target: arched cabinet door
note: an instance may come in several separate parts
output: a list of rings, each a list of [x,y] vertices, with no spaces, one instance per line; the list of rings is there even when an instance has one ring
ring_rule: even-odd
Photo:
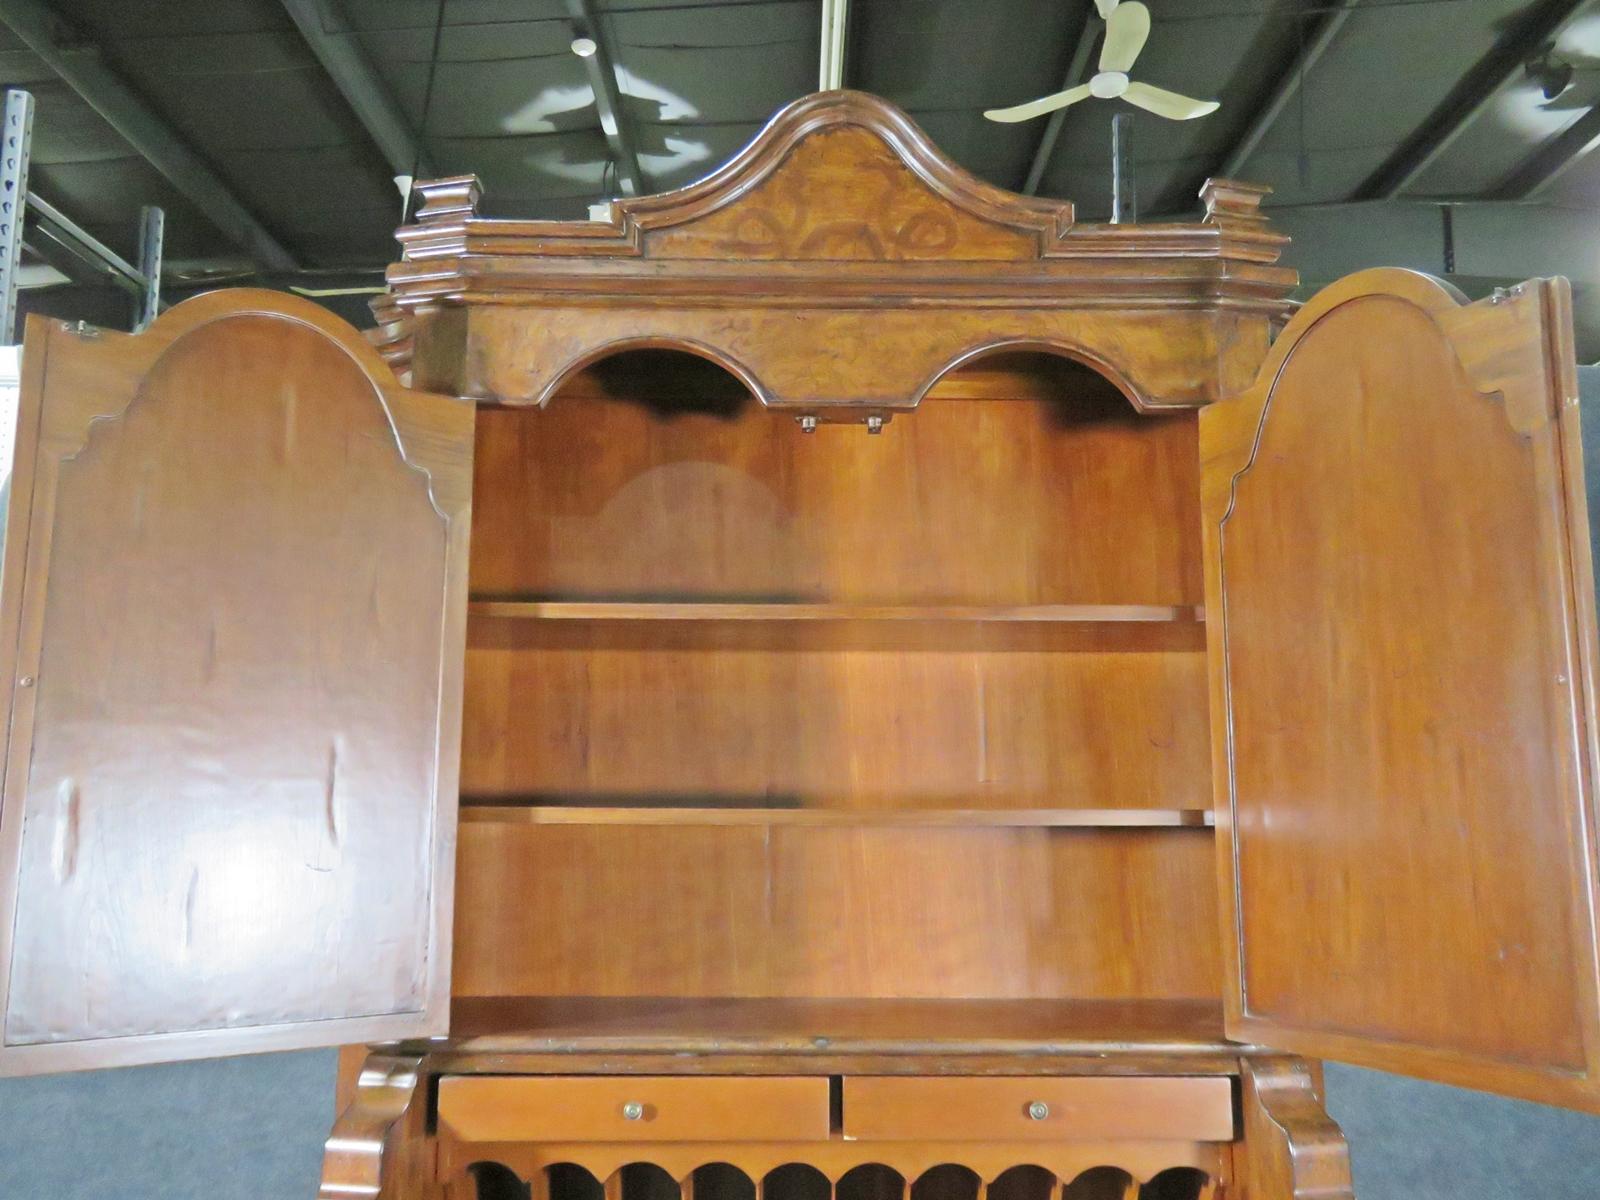
[[[275,292],[217,292],[182,303],[137,337],[32,318],[26,333],[16,463],[0,588],[0,644],[9,714],[0,820],[0,1071],[13,1074],[441,1033],[446,1025],[473,409],[455,400],[405,390],[355,330],[312,304]]]
[[[1201,414],[1217,825],[1233,1038],[1572,1107],[1600,1110],[1600,1038],[1595,927],[1595,621],[1566,281],[1539,281],[1470,305],[1436,280],[1386,269],[1348,277],[1311,300],[1278,339],[1253,390]]]

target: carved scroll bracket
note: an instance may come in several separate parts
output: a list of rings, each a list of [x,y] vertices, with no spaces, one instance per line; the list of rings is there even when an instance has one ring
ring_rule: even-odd
[[[319,1200],[352,1200],[357,1197],[399,1200],[422,1194],[433,1174],[430,1158],[435,1151],[433,1141],[424,1136],[421,1058],[374,1053],[366,1059],[358,1079],[354,1101],[338,1117],[326,1144]]]
[[[1250,1200],[1355,1200],[1344,1134],[1324,1110],[1319,1079],[1311,1063],[1294,1058],[1244,1059],[1243,1065],[1244,1166],[1245,1196]]]

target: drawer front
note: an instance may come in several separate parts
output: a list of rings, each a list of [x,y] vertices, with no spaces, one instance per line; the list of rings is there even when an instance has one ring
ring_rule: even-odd
[[[1232,1084],[1228,1077],[1011,1077],[975,1078],[847,1077],[843,1082],[843,1129],[845,1138],[857,1140],[1004,1140],[1145,1139],[1229,1142],[1234,1136]]]
[[[446,1076],[439,1081],[438,1108],[440,1125],[462,1141],[617,1142],[689,1141],[780,1141],[828,1139],[830,1128],[828,1081],[825,1077],[738,1077]]]

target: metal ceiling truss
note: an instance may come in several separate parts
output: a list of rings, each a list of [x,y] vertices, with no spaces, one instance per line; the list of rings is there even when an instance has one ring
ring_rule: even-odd
[[[1060,108],[1051,113],[1042,132],[1029,167],[1022,190],[1023,194],[1032,195],[1037,193],[1065,122],[1068,109]],[[1067,90],[1083,82],[1088,70],[1090,56],[1099,38],[1100,23],[1096,7],[1090,5],[1081,31],[1074,45],[1073,55],[1059,90]]]
[[[1500,199],[1529,200],[1538,199],[1560,178],[1600,146],[1600,107],[1591,108],[1563,132],[1543,146],[1496,187],[1491,194]]]
[[[294,270],[295,260],[204,161],[104,62],[98,48],[76,36],[42,0],[0,0],[0,18],[23,42],[226,235],[264,267],[275,270]]]
[[[363,52],[335,0],[281,0],[305,40],[397,176],[433,177],[437,172],[425,148],[393,96]]]
[[[1600,10],[1600,0],[1545,0],[1498,43],[1463,78],[1427,120],[1358,188],[1352,199],[1390,199],[1409,189],[1479,115],[1489,108],[1498,97],[1523,78],[1526,63],[1546,48],[1573,19]],[[1544,148],[1535,155],[1535,161],[1546,152]]]
[[[1299,92],[1304,79],[1333,43],[1354,9],[1360,5],[1361,0],[1340,0],[1337,6],[1327,11],[1309,40],[1304,41],[1294,60],[1277,79],[1270,94],[1258,107],[1251,123],[1209,175],[1218,178],[1240,178],[1245,167],[1280,115]]]
[[[614,52],[590,0],[566,0],[575,38],[588,38],[593,44],[592,52],[581,55],[588,73],[601,126],[615,164],[620,192],[625,195],[637,195],[643,192],[643,179],[630,131],[625,120]]]

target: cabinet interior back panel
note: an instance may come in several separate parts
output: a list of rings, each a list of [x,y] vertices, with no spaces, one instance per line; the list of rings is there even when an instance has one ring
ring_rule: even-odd
[[[479,614],[468,632],[462,786],[468,797],[537,804],[900,808],[1204,808],[1210,806],[1205,658],[1198,625],[1127,623],[1078,633],[1021,622],[998,610],[1036,605],[1197,606],[1201,597],[1194,414],[1142,418],[1103,379],[1059,360],[1015,359],[958,377],[875,436],[854,425],[803,432],[790,414],[769,412],[696,360],[648,355],[604,363],[543,408],[480,413],[472,559],[473,593],[480,598],[632,602],[613,619]],[[1210,830],[958,828],[628,825],[625,816],[601,826],[475,821],[461,827],[454,981],[455,995],[1012,999],[1216,997],[1220,969]],[[668,601],[692,609],[696,603],[836,606],[837,621],[641,619],[639,606]],[[990,609],[993,620],[884,620],[872,606]]]
[[[858,425],[826,426],[804,435],[791,414],[766,410],[714,368],[684,356],[631,355],[583,379],[542,409],[485,409],[479,417],[471,576],[474,594],[507,596],[992,604],[1198,604],[1202,601],[1195,415],[1139,416],[1103,379],[1069,363],[1024,356],[1031,367],[976,376],[989,400],[972,400],[975,380],[957,378],[874,437]]]
[[[457,996],[524,995],[1067,999],[1215,997],[1221,977],[1210,830],[893,829],[877,828],[551,826],[473,822],[461,827],[453,991]]]
[[[474,629],[469,646],[462,787],[468,795],[545,802],[735,804],[792,807],[1208,808],[1210,801],[1205,657],[1201,651],[1020,653],[975,651],[545,648],[519,641],[521,621]]]

